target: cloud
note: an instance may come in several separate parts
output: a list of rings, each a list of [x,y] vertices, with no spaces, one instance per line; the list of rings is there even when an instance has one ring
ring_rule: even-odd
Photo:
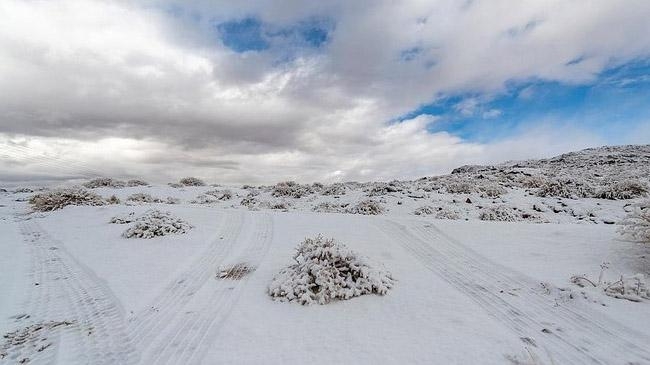
[[[446,133],[429,133],[427,127],[437,119],[423,116],[397,124],[390,124],[399,116],[446,95],[469,92],[478,95],[498,93],[512,80],[540,79],[571,83],[592,82],[603,69],[650,55],[650,38],[637,35],[650,33],[650,2],[640,1],[589,4],[560,1],[531,2],[479,1],[462,4],[456,1],[362,2],[335,1],[322,3],[250,1],[231,3],[205,1],[157,2],[66,0],[54,2],[5,0],[0,5],[0,132],[2,149],[19,139],[31,152],[12,150],[12,157],[1,160],[2,167],[23,175],[35,171],[130,174],[136,172],[162,180],[184,173],[226,182],[269,182],[293,177],[304,180],[414,177],[447,171],[460,163],[500,154],[485,154],[492,146],[470,143]],[[498,110],[485,110],[467,104],[462,110],[479,110],[485,118],[498,117]],[[73,162],[67,172],[55,169],[56,160]],[[247,21],[249,37],[239,38],[238,26]],[[42,158],[50,165],[10,163]],[[524,149],[512,146],[512,158],[525,155]],[[560,149],[580,146],[568,140]]]

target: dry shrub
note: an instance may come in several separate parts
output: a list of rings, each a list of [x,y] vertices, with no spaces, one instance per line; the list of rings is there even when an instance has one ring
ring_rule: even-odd
[[[217,278],[221,279],[225,279],[240,280],[245,276],[253,272],[256,269],[245,263],[240,263],[233,265],[222,268],[217,272]]]
[[[127,199],[127,201],[137,203],[162,203],[162,200],[158,198],[153,197],[149,194],[145,193],[137,193],[130,195]]]
[[[87,182],[83,184],[84,187],[89,188],[109,187],[114,188],[122,188],[126,186],[126,183],[123,181],[110,178],[97,178]]]
[[[630,239],[641,242],[650,243],[650,200],[647,200],[636,205],[619,224],[620,226],[618,230],[620,234]]]
[[[179,218],[175,217],[169,212],[163,212],[156,210],[152,210],[147,212],[133,221],[135,224],[124,232],[123,232],[122,236],[126,238],[145,238],[149,239],[154,237],[163,236],[171,234],[183,234],[188,232],[192,227],[189,223],[184,221]]]
[[[602,188],[597,192],[596,196],[597,198],[614,200],[627,199],[631,199],[646,196],[649,188],[644,184],[637,180],[625,180],[625,181],[613,183]]]

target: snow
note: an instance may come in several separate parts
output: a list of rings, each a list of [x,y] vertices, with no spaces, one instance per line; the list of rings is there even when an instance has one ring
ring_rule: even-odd
[[[582,151],[545,160],[506,163],[495,167],[471,166],[458,169],[452,175],[400,182],[317,184],[284,183],[261,187],[140,185],[100,180],[89,190],[105,199],[115,195],[122,203],[99,205],[75,205],[48,212],[32,212],[28,200],[33,194],[62,187],[17,186],[0,193],[0,331],[12,338],[0,344],[0,363],[14,364],[26,359],[32,363],[250,363],[351,363],[360,364],[393,363],[497,364],[512,363],[650,363],[649,299],[638,295],[639,302],[613,297],[606,287],[593,287],[572,279],[576,275],[598,281],[603,266],[603,280],[612,283],[624,276],[627,285],[650,274],[650,245],[621,235],[616,224],[643,205],[638,186],[648,183],[648,147],[626,147]],[[394,282],[384,295],[364,295],[319,305],[304,306],[273,300],[268,291],[274,277],[291,262],[296,248],[305,238],[320,235],[334,239],[389,273]],[[149,238],[124,238],[121,233],[150,210],[166,212],[192,226],[183,233]],[[572,174],[590,188],[562,187],[555,197],[538,194],[554,176],[563,179]],[[572,199],[576,192],[593,191],[594,196]],[[128,202],[134,194],[159,198]],[[613,193],[595,197],[605,186]],[[114,217],[124,218],[122,224],[110,223]]]

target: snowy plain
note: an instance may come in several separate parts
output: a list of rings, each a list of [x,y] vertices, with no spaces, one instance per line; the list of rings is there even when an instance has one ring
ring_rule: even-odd
[[[531,191],[496,179],[487,184],[504,188],[497,195],[481,189],[447,191],[443,186],[459,182],[450,174],[451,181],[424,180],[386,184],[349,184],[336,194],[324,194],[325,186],[291,186],[287,194],[275,187],[149,185],[117,188],[108,186],[91,189],[105,199],[114,194],[121,203],[98,206],[70,206],[50,212],[31,212],[27,199],[37,191],[0,192],[0,333],[13,334],[0,345],[0,364],[28,363],[257,364],[262,363],[449,364],[650,364],[650,301],[633,302],[608,296],[595,288],[583,288],[570,281],[573,274],[615,281],[619,275],[650,274],[649,246],[622,238],[616,231],[616,224],[639,199],[610,200],[592,197],[541,196]],[[348,300],[309,306],[272,300],[266,289],[276,273],[290,262],[294,250],[303,239],[319,234],[333,237],[390,271],[397,283],[385,296],[366,295]],[[148,239],[123,238],[124,225],[108,223],[114,217],[130,213],[141,214],[153,208],[169,212],[194,226],[186,233]],[[255,270],[238,280],[218,278],[219,269],[243,262]],[[366,215],[347,209],[369,198],[383,207],[379,215]],[[485,209],[509,206],[505,221],[485,221]],[[127,197],[140,192],[162,199],[160,203],[130,202]],[[471,186],[485,186],[489,169],[478,180],[466,179]],[[508,171],[522,169],[534,177],[537,166],[510,166]],[[636,179],[644,180],[645,159],[639,158]],[[613,151],[593,151],[577,157],[575,162],[598,154],[611,155]],[[174,204],[164,203],[169,196],[179,200]],[[647,147],[634,155],[649,156]]]

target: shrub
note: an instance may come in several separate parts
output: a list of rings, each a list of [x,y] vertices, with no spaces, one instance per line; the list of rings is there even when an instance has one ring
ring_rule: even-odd
[[[593,188],[592,188],[584,182],[568,179],[558,179],[554,180],[548,180],[541,186],[537,192],[537,195],[541,197],[547,197],[578,198],[585,198],[593,195]]]
[[[373,200],[365,200],[360,202],[354,206],[347,208],[345,212],[348,213],[354,214],[373,215],[377,215],[382,214],[384,210],[382,206],[377,202]]]
[[[198,178],[192,177],[185,177],[180,180],[179,183],[180,184],[184,186],[204,186],[206,185],[204,181]]]
[[[313,193],[312,187],[308,185],[302,185],[297,183],[293,181],[288,181],[277,183],[273,188],[272,195],[275,197],[288,197],[299,198]]]
[[[479,218],[480,220],[489,221],[505,221],[512,222],[520,220],[520,218],[513,209],[507,206],[503,205],[489,207],[480,213]]]
[[[597,198],[614,200],[625,199],[631,199],[644,196],[647,194],[648,189],[646,185],[637,180],[625,180],[627,181],[618,182],[606,186],[598,191],[596,195]]]
[[[451,183],[446,186],[446,189],[448,193],[455,194],[468,194],[472,193],[476,190],[475,189],[474,185],[464,182],[459,182],[455,183]]]
[[[69,205],[86,205],[95,206],[104,205],[105,201],[98,195],[92,192],[83,189],[75,188],[69,189],[61,189],[48,192],[36,194],[29,198],[29,202],[33,209],[37,211],[51,211],[59,209]]]
[[[358,296],[368,294],[374,294],[385,295],[395,283],[390,273],[373,268],[365,258],[359,256],[344,245],[337,242],[333,239],[326,239],[319,235],[314,238],[306,238],[297,248],[293,258],[295,263],[281,270],[273,279],[268,289],[269,296],[280,301],[296,302],[304,305],[313,304],[326,304],[334,300],[345,300]]]
[[[173,197],[169,196],[166,199],[166,204],[180,204],[181,200],[178,198]]]
[[[256,194],[253,193],[253,194],[250,193],[240,201],[240,205],[248,207],[249,209],[253,209],[257,203],[256,197],[255,199]]]
[[[394,181],[389,183],[381,182],[370,183],[364,190],[367,196],[371,197],[376,196],[381,196],[386,194],[399,192],[403,190],[403,186],[399,183]]]
[[[204,194],[213,196],[214,197],[218,200],[222,201],[231,199],[233,195],[231,191],[229,190],[225,190],[221,191],[217,190],[209,190],[211,191],[206,191]]]
[[[438,219],[443,219],[456,220],[461,219],[461,217],[459,213],[455,211],[448,208],[446,208],[440,207],[436,213],[435,214],[435,218]]]
[[[134,222],[139,218],[137,217],[136,217],[134,212],[130,212],[130,213],[118,215],[111,218],[109,222],[109,223],[114,224],[126,224]]]
[[[194,200],[190,201],[190,203],[195,204],[207,204],[219,202],[217,198],[211,195],[199,194]]]
[[[321,194],[327,196],[336,196],[345,195],[346,193],[347,188],[346,188],[345,184],[339,183],[335,183],[330,185],[324,186],[321,190]]]
[[[121,201],[120,200],[117,196],[113,195],[110,196],[110,197],[106,199],[106,202],[109,204],[120,204]]]
[[[428,215],[433,214],[436,210],[436,209],[430,206],[422,206],[414,210],[413,214],[418,215]]]
[[[171,234],[183,234],[193,227],[188,223],[176,217],[172,216],[170,212],[163,212],[156,210],[151,210],[134,220],[134,225],[123,232],[122,236],[126,238],[145,238],[149,239],[159,236],[163,236]]]
[[[162,203],[162,200],[158,198],[153,197],[149,194],[145,193],[137,193],[130,195],[127,199],[127,201],[131,202],[140,203]]]
[[[483,186],[480,186],[479,189],[482,193],[483,196],[486,197],[493,198],[500,197],[501,195],[506,193],[506,189],[498,185],[487,185]]]
[[[650,201],[646,201],[639,204],[619,223],[620,226],[618,230],[622,235],[633,240],[641,242],[650,243]]]
[[[14,193],[33,193],[34,191],[33,189],[25,187],[21,187],[14,190]]]
[[[136,179],[131,179],[126,182],[126,186],[131,187],[143,186],[147,186],[150,185],[146,182],[142,180]]]
[[[117,180],[110,178],[97,178],[87,182],[83,184],[84,187],[89,188],[109,187],[116,188],[122,188],[126,186],[126,183],[123,181]]]
[[[347,203],[339,203],[325,202],[321,202],[312,208],[312,211],[322,213],[339,213],[344,212],[346,207],[350,205]]]
[[[168,183],[168,187],[169,186],[173,188],[181,188],[185,185],[183,185],[179,183]]]

